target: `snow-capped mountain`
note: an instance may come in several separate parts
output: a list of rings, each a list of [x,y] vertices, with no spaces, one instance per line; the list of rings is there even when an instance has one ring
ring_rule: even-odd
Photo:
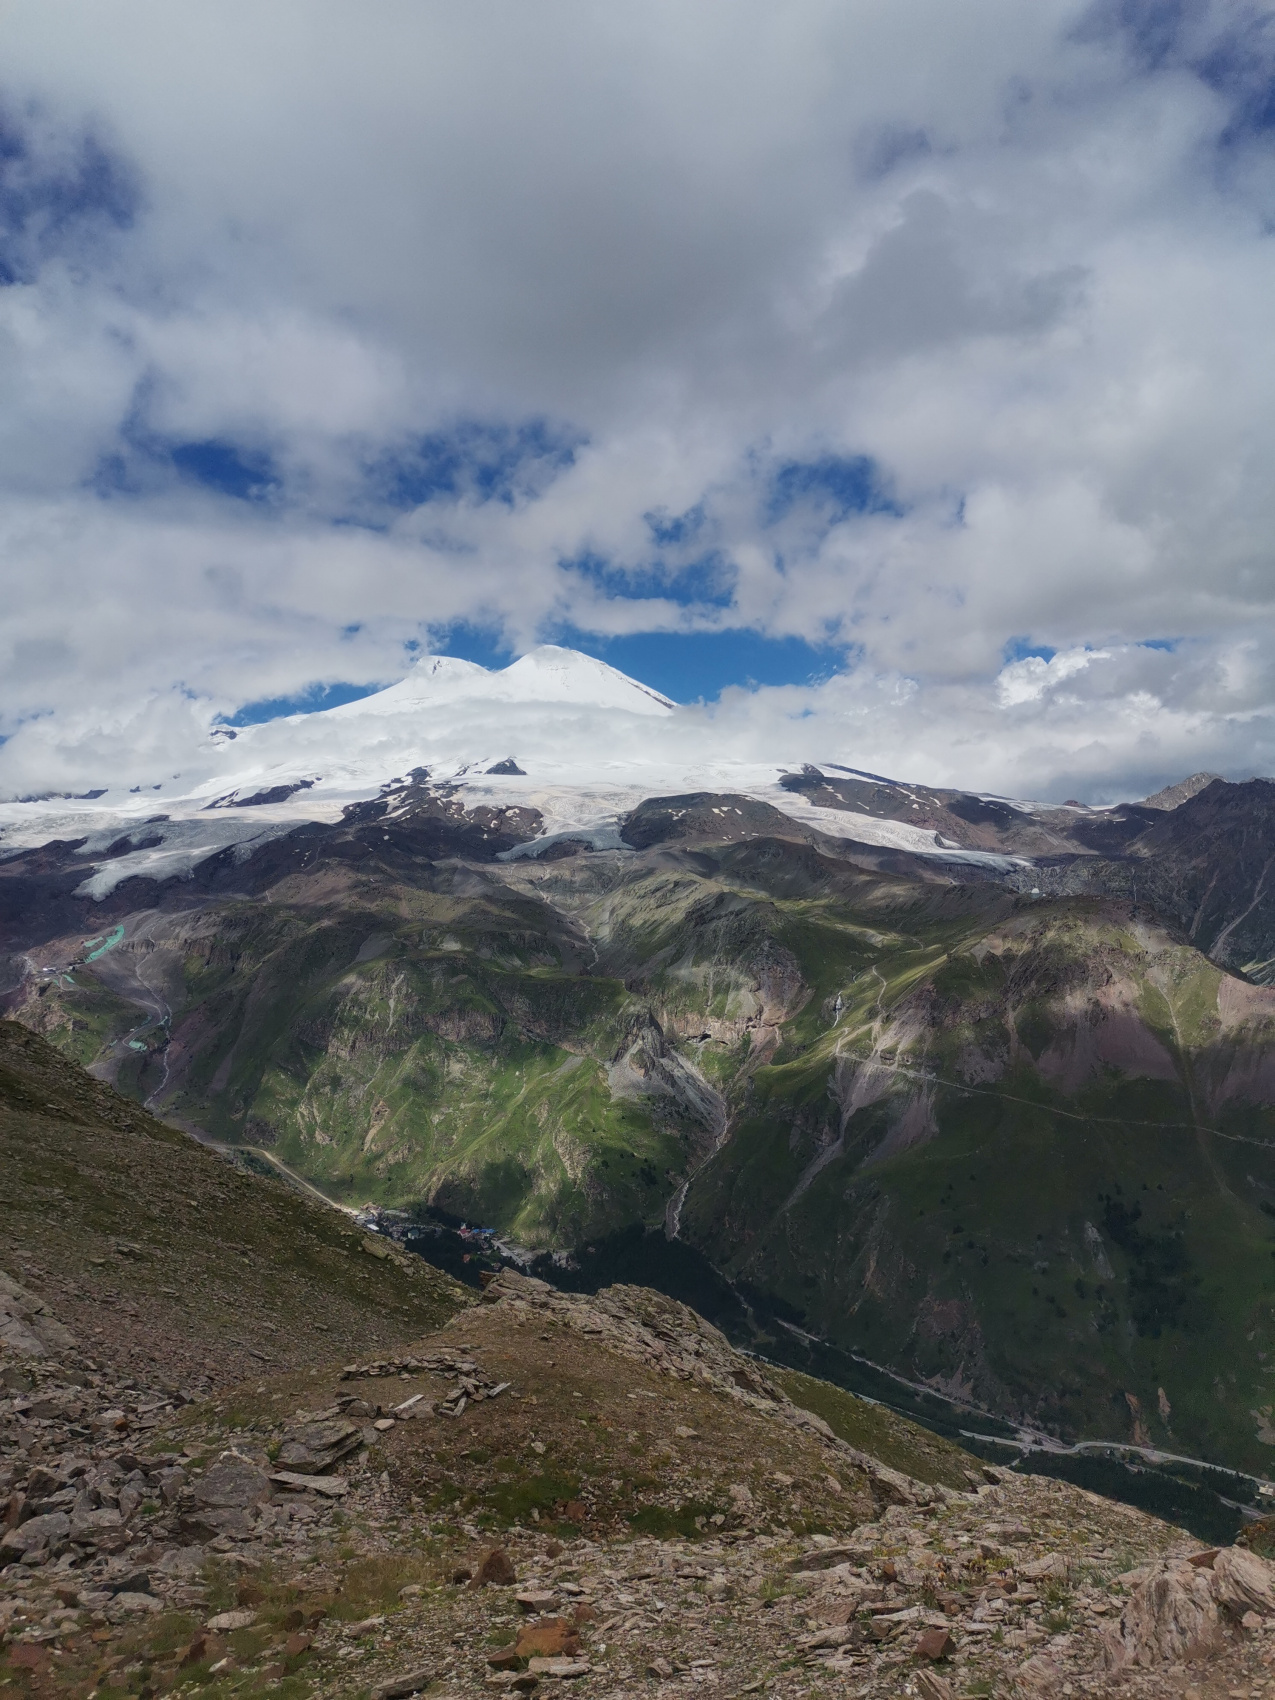
[[[167,879],[228,848],[245,857],[258,845],[309,822],[335,823],[351,805],[380,797],[424,769],[432,785],[458,787],[467,807],[532,808],[543,818],[540,832],[520,853],[533,853],[568,835],[602,848],[619,846],[618,820],[648,797],[698,792],[733,793],[754,799],[837,835],[924,854],[960,854],[961,843],[907,817],[923,814],[917,797],[893,810],[859,808],[842,798],[822,797],[781,782],[793,767],[722,757],[713,750],[711,722],[591,656],[546,644],[499,671],[450,657],[425,656],[400,683],[355,702],[237,730],[217,726],[178,776],[142,787],[106,784],[78,797],[55,796],[0,803],[0,856],[56,840],[83,840],[82,853],[107,852],[85,889],[98,898],[132,875]]]
[[[372,695],[327,712],[332,718],[358,720],[368,716],[415,714],[425,707],[440,707],[456,703],[558,704],[639,714],[665,714],[677,707],[670,699],[593,657],[560,646],[543,645],[525,655],[503,670],[490,671],[476,664],[449,657],[425,656],[400,683]]]

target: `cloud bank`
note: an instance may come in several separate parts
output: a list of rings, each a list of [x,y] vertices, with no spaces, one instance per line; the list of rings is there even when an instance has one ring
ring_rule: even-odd
[[[1275,25],[1270,8],[1228,0],[972,1],[841,0],[597,8],[390,1],[356,11],[321,0],[183,10],[150,0],[13,0],[0,101],[0,792],[87,783],[113,740],[162,777],[220,715],[344,682],[386,682],[463,630],[515,654],[543,639],[616,646],[638,634],[748,633],[834,659],[825,682],[729,689],[695,720],[745,756],[825,759],[1044,797],[1133,795],[1202,765],[1240,776],[1274,765],[1275,356],[1267,329],[1275,284]]]

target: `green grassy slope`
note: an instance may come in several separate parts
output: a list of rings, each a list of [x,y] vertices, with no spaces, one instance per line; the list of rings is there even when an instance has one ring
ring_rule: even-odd
[[[658,1221],[669,1192],[696,1161],[707,1137],[701,1116],[665,1090],[648,1099],[608,1077],[608,1065],[638,1046],[637,1071],[652,1064],[649,1014],[616,977],[581,973],[580,951],[552,907],[463,870],[438,877],[427,864],[419,886],[356,880],[283,890],[268,904],[231,901],[176,915],[151,929],[143,966],[151,984],[163,984],[172,1013],[171,1032],[152,1023],[127,1043],[131,959],[126,948],[98,969],[77,969],[74,985],[53,985],[19,1010],[23,1021],[170,1117],[231,1143],[263,1147],[341,1200],[395,1203],[425,1198],[465,1216],[496,1224],[536,1243],[567,1243],[635,1219]]]
[[[473,1303],[471,1293],[416,1258],[365,1254],[363,1232],[334,1209],[307,1201],[275,1180],[241,1172],[83,1073],[44,1041],[15,1023],[0,1020],[0,1265],[14,1280],[34,1286],[89,1352],[124,1355],[162,1365],[166,1374],[194,1385],[244,1376],[263,1363],[300,1366],[366,1347],[369,1341],[410,1340]]]
[[[1275,1133],[1262,1082],[1275,1036],[1271,995],[1230,980],[1195,952],[1092,902],[1034,906],[956,939],[946,924],[885,950],[846,994],[842,1016],[821,1035],[793,1033],[768,1065],[756,1071],[730,1140],[695,1180],[683,1212],[683,1230],[726,1270],[782,1297],[806,1327],[976,1401],[1064,1432],[1113,1436],[1268,1470],[1275,1459]]]

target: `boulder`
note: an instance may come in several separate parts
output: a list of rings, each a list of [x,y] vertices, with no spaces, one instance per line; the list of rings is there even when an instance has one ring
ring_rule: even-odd
[[[837,1648],[849,1644],[854,1638],[854,1630],[847,1625],[834,1625],[801,1638],[798,1644],[802,1650],[814,1650],[828,1648]]]
[[[154,1595],[155,1590],[149,1572],[128,1563],[126,1559],[117,1559],[111,1561],[104,1576],[100,1580],[102,1589],[113,1595],[122,1593]]]
[[[71,1540],[81,1545],[96,1546],[100,1544],[103,1536],[122,1530],[124,1520],[119,1510],[113,1507],[104,1506],[96,1509],[77,1510],[71,1520],[69,1533]]]
[[[257,1620],[257,1613],[252,1610],[239,1609],[225,1611],[210,1618],[205,1625],[206,1629],[215,1633],[232,1633],[252,1626]]]
[[[77,1391],[71,1388],[55,1388],[34,1398],[28,1407],[27,1416],[46,1420],[57,1420],[76,1422],[83,1416],[84,1404]]]
[[[47,1309],[43,1301],[25,1289],[5,1273],[0,1272],[0,1345],[15,1355],[31,1358],[45,1357],[52,1353],[69,1352],[75,1348],[75,1338]]]
[[[53,1512],[31,1518],[6,1532],[0,1542],[0,1562],[8,1563],[46,1549],[55,1549],[65,1544],[71,1534],[71,1519],[65,1512]]]
[[[1065,1677],[1060,1666],[1043,1654],[1037,1654],[1025,1661],[1016,1674],[1016,1690],[1031,1700],[1053,1700],[1054,1696],[1060,1694]]]
[[[237,1540],[249,1538],[254,1530],[255,1508],[224,1507],[200,1509],[182,1520],[177,1529],[182,1538],[203,1541],[215,1540],[221,1537]]]
[[[130,1616],[157,1615],[163,1613],[164,1607],[161,1601],[148,1593],[121,1592],[113,1596],[105,1611],[108,1621],[115,1623],[122,1622]]]
[[[540,1614],[548,1611],[556,1604],[557,1596],[553,1591],[541,1589],[522,1592],[515,1596],[515,1602],[522,1611],[529,1614]]]
[[[568,1680],[584,1676],[590,1673],[591,1667],[586,1659],[558,1658],[532,1658],[528,1665],[528,1671],[535,1675],[543,1675]]]
[[[831,1544],[825,1547],[805,1551],[787,1563],[787,1569],[796,1572],[811,1572],[832,1569],[844,1563],[860,1563],[871,1557],[872,1549],[857,1545],[841,1545]]]
[[[517,1579],[513,1564],[507,1552],[502,1548],[494,1548],[484,1557],[474,1579],[476,1586],[496,1585],[505,1586],[513,1585]]]
[[[922,1700],[953,1700],[953,1691],[951,1685],[943,1678],[931,1670],[922,1669],[917,1674],[915,1682],[917,1692]]]
[[[286,1471],[274,1471],[270,1478],[272,1483],[288,1491],[312,1491],[329,1498],[342,1497],[348,1490],[348,1482],[345,1477],[315,1475]]]
[[[270,1480],[266,1473],[250,1461],[233,1455],[224,1456],[196,1481],[193,1488],[193,1498],[203,1507],[245,1509],[265,1502],[271,1495]]]
[[[296,1425],[285,1432],[276,1462],[281,1470],[297,1474],[329,1474],[335,1464],[357,1449],[362,1441],[362,1432],[355,1424],[339,1419],[308,1422]]]
[[[560,1617],[544,1617],[533,1623],[526,1624],[520,1629],[515,1646],[519,1658],[532,1657],[552,1658],[576,1655],[581,1645],[576,1627],[570,1620]]]
[[[170,1466],[157,1471],[156,1480],[165,1505],[175,1503],[187,1481],[186,1471],[178,1466]]]
[[[955,1651],[955,1643],[951,1634],[946,1628],[934,1627],[928,1629],[920,1636],[915,1649],[917,1656],[933,1661],[945,1658]]]
[[[1219,1550],[1215,1557],[1212,1568],[1213,1590],[1216,1601],[1234,1617],[1241,1618],[1249,1611],[1254,1611],[1264,1617],[1275,1616],[1275,1566],[1248,1550],[1233,1546]]]
[[[1131,1665],[1149,1667],[1162,1662],[1179,1663],[1209,1650],[1219,1635],[1219,1618],[1212,1573],[1181,1561],[1172,1561],[1154,1566],[1129,1596],[1117,1625],[1104,1638],[1104,1654],[1108,1665],[1116,1670]]]

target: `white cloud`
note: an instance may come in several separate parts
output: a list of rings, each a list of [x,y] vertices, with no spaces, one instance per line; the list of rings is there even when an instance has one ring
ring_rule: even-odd
[[[1264,51],[1240,2],[1103,12],[1071,0],[1035,4],[805,0],[620,8],[392,0],[355,12],[326,0],[176,9],[151,0],[14,0],[7,12],[4,123],[23,145],[0,158],[0,431],[0,734],[0,788],[86,771],[101,738],[129,736],[163,765],[211,713],[333,679],[391,679],[427,628],[463,618],[494,622],[520,647],[565,621],[599,633],[732,627],[853,645],[854,670],[823,687],[729,699],[715,714],[717,735],[817,757],[825,733],[878,752],[862,763],[1039,794],[1119,792],[1203,764],[1243,773],[1267,764],[1272,688],[1275,383],[1268,333],[1275,186],[1253,116]],[[579,447],[488,502],[480,479],[415,511],[383,503],[400,463],[446,484],[445,441],[412,462],[413,444],[463,418],[517,430],[536,418]],[[880,511],[840,513],[826,490],[767,514],[776,468],[862,454],[879,468]],[[214,442],[261,472],[253,501],[217,494],[174,449]],[[646,516],[692,512],[699,528],[657,551]],[[675,572],[711,554],[714,597],[679,592]],[[1022,640],[1055,658],[1004,662]],[[564,568],[587,557],[607,565],[601,578]]]
[[[1107,652],[1094,652],[1081,650],[1056,654],[1052,657],[1029,656],[1005,667],[998,677],[998,698],[1001,707],[1012,708],[1025,704],[1040,702],[1048,692],[1053,692],[1066,680],[1086,670],[1094,661],[1109,659]]]

